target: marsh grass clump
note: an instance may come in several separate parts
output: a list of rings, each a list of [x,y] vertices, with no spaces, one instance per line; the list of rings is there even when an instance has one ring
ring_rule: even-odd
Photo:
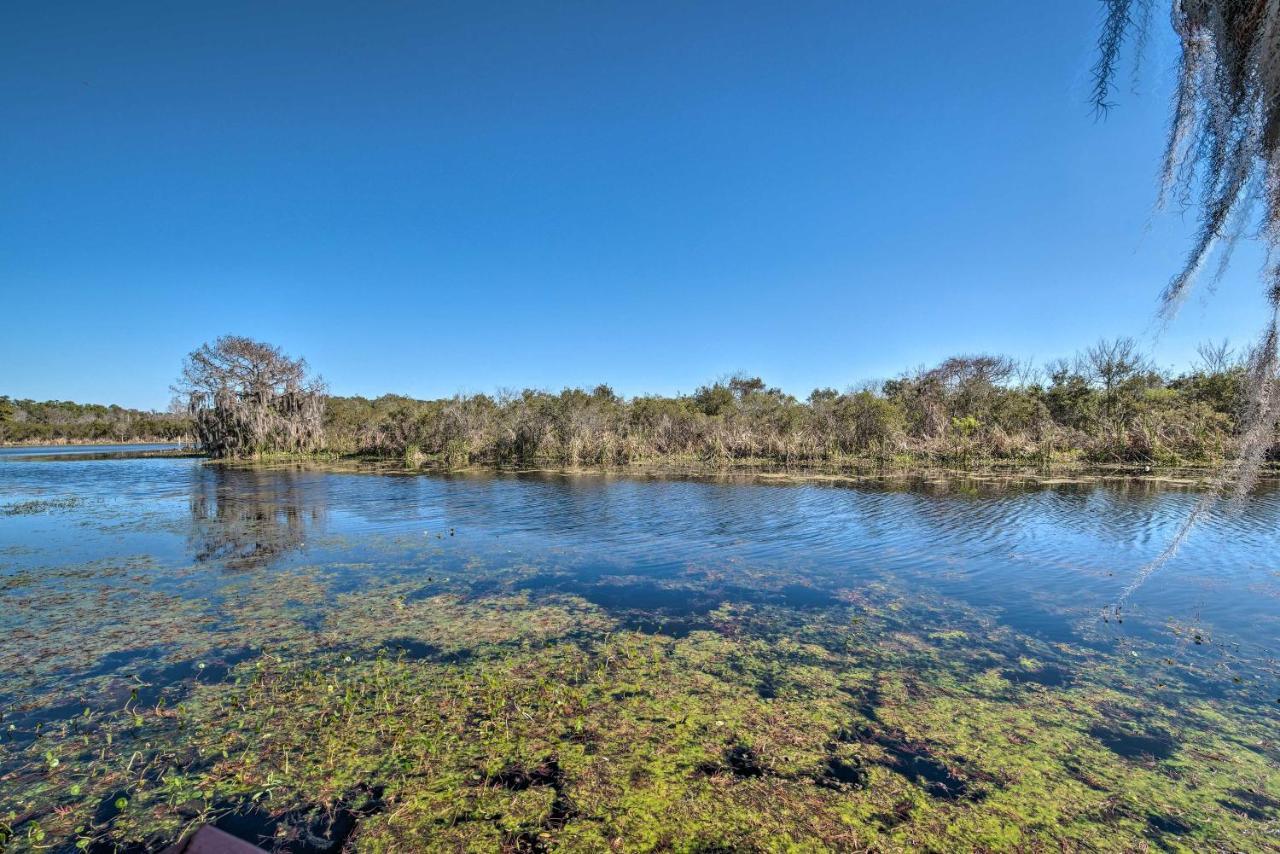
[[[421,467],[426,462],[427,457],[417,444],[409,444],[404,451],[404,462],[406,467],[410,469],[416,469]]]

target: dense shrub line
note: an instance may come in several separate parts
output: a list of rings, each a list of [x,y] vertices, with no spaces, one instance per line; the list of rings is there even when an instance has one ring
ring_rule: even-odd
[[[802,401],[753,377],[738,376],[699,388],[689,395],[620,397],[609,387],[468,395],[426,402],[401,396],[329,398],[326,413],[326,442],[332,451],[404,456],[411,464],[434,458],[449,465],[554,463],[575,465],[620,464],[679,457],[713,462],[752,459],[795,464],[827,463],[850,459],[926,459],[962,463],[983,459],[1034,462],[1072,459],[1090,463],[1187,464],[1216,462],[1231,451],[1241,402],[1244,368],[1226,346],[1203,348],[1196,367],[1175,376],[1155,369],[1128,339],[1098,343],[1077,356],[1033,371],[1003,356],[963,356],[879,384],[843,391],[816,389]]]
[[[431,460],[451,466],[474,464],[622,465],[653,460],[720,462],[755,460],[792,464],[838,463],[846,460],[937,461],[960,465],[985,460],[1037,463],[1064,461],[1158,465],[1211,464],[1232,453],[1245,394],[1245,360],[1224,345],[1201,348],[1198,364],[1178,375],[1158,370],[1130,339],[1100,342],[1074,357],[1034,369],[998,355],[960,356],[883,382],[845,390],[817,389],[801,400],[754,377],[738,375],[683,395],[620,397],[609,387],[464,395],[432,401],[387,394],[378,398],[324,396],[323,384],[307,376],[305,363],[258,342],[228,336],[191,353],[179,389],[187,403],[184,414],[143,412],[116,407],[0,398],[0,441],[134,441],[196,437],[215,456],[315,450],[397,457],[415,465]]]

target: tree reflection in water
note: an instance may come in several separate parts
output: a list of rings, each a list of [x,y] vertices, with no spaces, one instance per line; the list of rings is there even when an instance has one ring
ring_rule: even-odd
[[[189,535],[191,550],[197,562],[222,562],[227,568],[240,570],[261,568],[304,546],[309,532],[320,530],[325,514],[322,488],[304,473],[245,469],[207,465],[193,483],[190,501],[192,527]]]

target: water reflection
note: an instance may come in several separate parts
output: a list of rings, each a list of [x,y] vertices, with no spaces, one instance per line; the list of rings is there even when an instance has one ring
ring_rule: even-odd
[[[191,480],[189,548],[196,563],[217,562],[231,569],[253,569],[267,566],[303,546],[312,533],[323,529],[326,515],[323,490],[314,489],[308,479],[296,472],[272,472],[215,466],[201,468],[200,475]]]
[[[196,562],[241,570],[296,563],[303,545],[329,544],[328,551],[309,549],[308,559],[390,570],[380,549],[394,543],[441,544],[446,558],[543,567],[533,576],[511,582],[513,588],[539,594],[574,594],[617,613],[626,611],[629,624],[668,627],[701,625],[701,615],[722,602],[791,602],[783,588],[823,600],[887,579],[956,597],[1019,631],[1058,642],[1113,640],[1116,632],[1149,638],[1167,634],[1170,623],[1213,628],[1261,655],[1270,654],[1280,628],[1277,576],[1271,560],[1280,508],[1273,484],[1238,513],[1219,513],[1202,527],[1173,564],[1135,598],[1126,625],[1100,625],[1097,617],[1141,564],[1160,549],[1197,498],[1186,486],[1130,481],[1042,486],[1002,482],[962,481],[859,485],[749,483],[736,479],[645,480],[588,475],[541,474],[396,477],[287,468],[264,469],[200,466],[190,469],[188,551]],[[357,588],[367,568],[340,570],[345,589]],[[423,562],[400,557],[395,571],[413,574]],[[476,590],[493,591],[495,579],[475,577]]]
[[[1218,513],[1198,530],[1173,563],[1135,597],[1123,624],[1102,624],[1098,617],[1143,563],[1160,550],[1197,498],[1187,486],[1132,481],[1038,486],[1006,481],[927,480],[875,485],[755,482],[740,478],[652,479],[566,474],[394,476],[288,467],[230,467],[177,459],[96,461],[9,461],[0,466],[0,505],[40,498],[32,507],[61,508],[0,518],[0,570],[29,571],[127,556],[168,568],[194,564],[197,574],[182,576],[201,599],[224,592],[224,571],[292,573],[335,594],[359,589],[374,578],[416,580],[415,595],[436,595],[447,576],[454,595],[481,595],[501,590],[539,597],[579,596],[629,625],[680,633],[704,626],[709,613],[724,603],[804,609],[854,601],[869,587],[894,585],[908,592],[948,596],[992,621],[1034,637],[1061,643],[1109,644],[1136,639],[1181,643],[1195,631],[1238,646],[1242,656],[1269,658],[1280,635],[1280,581],[1274,561],[1280,494],[1271,483],[1238,513]],[[314,624],[339,605],[320,596],[309,618]]]

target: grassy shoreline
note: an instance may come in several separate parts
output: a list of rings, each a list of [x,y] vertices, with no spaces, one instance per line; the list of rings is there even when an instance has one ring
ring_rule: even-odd
[[[1040,484],[1099,482],[1109,480],[1135,480],[1185,485],[1208,485],[1221,469],[1222,463],[1174,466],[1158,466],[1127,463],[1104,464],[1063,459],[1047,463],[974,458],[965,463],[924,458],[897,459],[852,458],[824,463],[787,464],[764,458],[744,458],[728,460],[708,460],[686,456],[668,456],[620,464],[570,464],[552,459],[521,464],[480,462],[457,465],[439,457],[421,456],[412,460],[396,456],[365,453],[286,453],[272,452],[244,458],[208,459],[211,464],[230,466],[302,465],[344,471],[396,475],[415,474],[468,475],[491,474],[564,474],[651,478],[718,478],[765,481],[859,483],[958,479],[1022,482]],[[1262,479],[1280,478],[1280,467],[1270,464],[1263,469]]]
[[[1193,464],[1159,465],[1127,462],[1105,463],[1081,460],[1078,455],[1065,454],[1051,460],[974,457],[962,459],[935,456],[900,454],[890,457],[851,456],[829,461],[786,462],[766,457],[708,459],[690,455],[666,455],[619,463],[571,463],[553,458],[520,463],[485,461],[458,463],[443,455],[415,454],[394,455],[363,451],[264,452],[243,457],[213,458],[201,451],[181,448],[119,452],[119,456],[203,458],[211,464],[239,467],[290,465],[327,468],[332,470],[393,475],[420,474],[452,475],[503,474],[563,474],[655,478],[716,478],[778,482],[860,483],[959,480],[1005,481],[1041,485],[1100,482],[1111,480],[1158,482],[1186,486],[1209,485],[1227,461],[1223,460]],[[48,447],[50,457],[58,456],[58,448],[136,446],[172,443],[144,440],[110,443],[69,440],[52,443],[0,443],[0,448]],[[1266,463],[1260,476],[1265,480],[1280,477],[1280,463]]]

